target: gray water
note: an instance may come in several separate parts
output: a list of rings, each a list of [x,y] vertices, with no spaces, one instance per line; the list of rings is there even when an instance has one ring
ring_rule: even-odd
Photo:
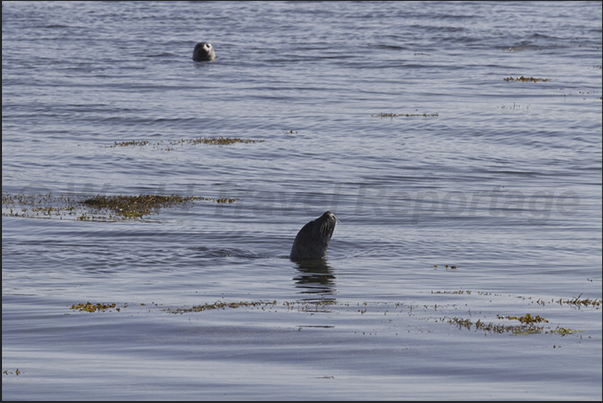
[[[346,3],[3,2],[2,17],[2,197],[51,195],[74,197],[150,194],[237,198],[234,203],[200,202],[132,220],[78,220],[76,215],[31,214],[26,207],[2,205],[2,399],[46,400],[135,399],[337,399],[601,399],[601,134],[601,2]],[[325,262],[311,267],[287,259],[294,237],[302,226],[330,209],[339,219]],[[192,49],[199,40],[213,43],[218,58],[213,62],[192,62]],[[246,138],[263,142],[216,145],[187,143],[198,137]],[[511,330],[527,314],[545,319],[539,332]],[[88,302],[117,305],[100,312],[82,312],[70,306]],[[504,326],[501,331],[476,327],[477,322]],[[240,302],[195,312],[191,307]],[[149,142],[147,145],[114,146],[116,142]],[[511,81],[522,76],[536,80]]]

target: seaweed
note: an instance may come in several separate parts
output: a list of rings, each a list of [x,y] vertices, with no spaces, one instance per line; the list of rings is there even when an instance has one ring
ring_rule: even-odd
[[[499,319],[518,320],[523,324],[528,325],[530,325],[535,323],[539,323],[543,322],[548,323],[549,321],[539,316],[538,315],[534,317],[529,313],[524,316],[520,317],[514,316],[507,316],[507,317],[499,315],[498,316]]]
[[[113,145],[104,146],[105,148],[128,147],[142,147],[152,145],[169,151],[174,149],[169,146],[199,145],[197,144],[213,145],[229,145],[239,143],[247,144],[252,143],[258,143],[265,142],[265,140],[261,140],[237,138],[213,137],[215,138],[199,137],[200,138],[172,140],[167,141],[151,142],[146,140],[134,141],[120,141],[122,142],[115,141]]]
[[[6,375],[11,375],[13,374],[18,376],[23,373],[22,371],[17,368],[14,372],[12,371],[6,370],[2,372]]]
[[[524,323],[520,325],[511,325],[497,324],[490,322],[486,323],[478,319],[476,322],[472,322],[471,319],[465,319],[458,317],[454,317],[450,318],[441,318],[446,319],[448,323],[456,325],[461,329],[463,328],[469,330],[474,329],[475,331],[479,330],[492,333],[512,333],[515,335],[522,335],[542,333],[544,327],[535,325],[532,323]]]
[[[457,267],[456,265],[451,265],[445,264],[444,266],[447,270],[449,268],[456,271]],[[438,269],[438,265],[436,264],[434,264],[434,268]]]
[[[13,195],[7,194],[2,197],[3,216],[35,218],[57,218],[61,219],[75,216],[76,221],[104,221],[140,219],[147,215],[156,214],[163,208],[178,207],[186,208],[192,206],[195,201],[208,201],[223,204],[230,204],[236,202],[238,198],[225,197],[215,198],[195,196],[182,196],[175,194],[167,196],[161,195],[123,195],[105,196],[99,195],[82,200],[81,196],[55,195],[50,193],[26,195],[22,194]]]
[[[551,80],[547,78],[543,78],[527,77],[522,76],[516,78],[510,77],[504,78],[504,81],[511,82],[519,81],[520,82],[546,82]]]
[[[259,306],[262,307],[269,306],[273,306],[277,304],[277,300],[265,302],[266,301],[255,301],[247,302],[243,301],[237,302],[217,302],[210,304],[204,304],[193,306],[189,308],[168,308],[164,309],[164,311],[175,314],[180,314],[192,312],[202,312],[207,310],[222,309],[231,308],[233,309],[243,307],[248,307],[250,306],[255,307]]]
[[[109,309],[116,309],[119,313],[120,309],[118,306],[117,308],[115,303],[105,304],[99,303],[93,304],[89,302],[84,303],[80,303],[71,305],[69,309],[76,310],[83,312],[91,312],[89,313],[98,312],[103,312]]]
[[[377,117],[383,117],[381,118],[388,117],[392,117],[390,118],[397,117],[438,117],[439,115],[438,113],[430,114],[426,113],[420,114],[415,113],[415,114],[409,113],[405,114],[385,113],[380,113],[376,115],[372,115],[370,116]]]

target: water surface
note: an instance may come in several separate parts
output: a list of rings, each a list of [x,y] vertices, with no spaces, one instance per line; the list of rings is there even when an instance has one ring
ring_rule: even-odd
[[[3,204],[3,399],[53,400],[132,399],[288,399],[576,399],[601,400],[601,307],[575,301],[601,301],[601,4],[597,2],[347,3],[4,2],[3,11],[2,79],[3,89],[2,196],[48,194],[83,199],[99,194],[108,196],[150,194],[238,198],[234,203],[197,202],[134,220],[78,220],[79,214],[50,215]],[[287,259],[296,231],[329,209],[340,219],[324,263],[309,267]],[[199,40],[213,43],[218,58],[212,63],[192,62],[192,49]],[[186,142],[204,136],[264,140],[219,146]],[[527,314],[544,318],[537,333],[514,329]],[[85,302],[117,305],[94,314],[70,308]],[[244,304],[193,311],[217,302]],[[502,326],[484,331],[477,323]]]

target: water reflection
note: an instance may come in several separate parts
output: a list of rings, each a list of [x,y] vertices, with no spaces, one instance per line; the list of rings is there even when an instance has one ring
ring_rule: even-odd
[[[292,279],[296,282],[296,288],[301,288],[300,294],[310,294],[306,300],[311,301],[336,301],[334,296],[336,292],[335,285],[335,277],[332,269],[325,260],[309,260],[307,261],[296,261],[297,269],[300,273]]]

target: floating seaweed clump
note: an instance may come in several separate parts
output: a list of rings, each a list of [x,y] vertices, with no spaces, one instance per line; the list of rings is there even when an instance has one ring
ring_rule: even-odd
[[[219,203],[234,203],[237,199],[223,197],[218,199],[192,196],[186,197],[178,195],[163,196],[161,195],[146,195],[130,196],[126,195],[110,196],[102,196],[98,195],[94,197],[83,201],[83,204],[101,211],[106,209],[111,210],[123,218],[140,218],[145,215],[156,214],[161,208],[174,207],[190,207],[195,200],[213,201]]]
[[[63,195],[56,196],[50,194],[14,195],[3,195],[2,200],[3,216],[35,218],[70,218],[82,221],[108,221],[141,218],[146,215],[157,214],[162,208],[177,207],[191,207],[195,201],[210,201],[223,204],[232,203],[240,199],[227,197],[215,198],[173,195],[168,196],[158,195],[143,195],[133,196],[127,195],[105,196],[100,195],[82,200],[82,197]]]
[[[194,312],[201,312],[209,310],[232,308],[231,309],[246,307],[258,308],[263,310],[277,307],[277,300],[271,301],[251,301],[229,302],[218,302],[199,305],[183,308],[166,308],[164,311],[175,314],[180,314]],[[337,304],[333,301],[326,301],[304,302],[295,301],[293,302],[284,301],[282,305],[286,310],[291,311],[296,309],[300,312],[323,312],[331,306]]]
[[[174,145],[183,144],[197,145],[197,144],[220,145],[228,145],[238,143],[246,143],[244,144],[262,142],[266,140],[259,140],[236,138],[226,138],[222,137],[216,138],[209,138],[201,137],[196,139],[185,139],[173,141],[170,141],[170,144]]]
[[[603,300],[599,299],[595,299],[587,298],[581,299],[582,293],[577,297],[572,299],[566,300],[561,299],[554,301],[561,305],[566,304],[572,306],[578,307],[585,306],[592,306],[597,308],[601,306]]]
[[[557,328],[550,331],[551,334],[558,334],[562,336],[564,336],[577,333],[583,333],[584,331],[576,329],[566,328],[558,328],[560,327]]]
[[[4,194],[2,197],[2,215],[12,217],[34,217],[38,218],[65,217],[77,215],[74,197],[66,195],[55,196],[49,193],[47,194],[32,194],[28,195],[22,194]]]
[[[167,196],[151,195],[127,196],[129,195],[107,196],[98,195],[92,198],[87,199],[82,202],[85,205],[100,211],[106,209],[111,210],[120,216],[126,218],[139,218],[145,215],[157,213],[159,209],[167,207],[178,206],[183,206],[192,201],[195,197],[184,197],[176,195]]]
[[[250,306],[255,307],[259,306],[262,307],[269,306],[273,306],[277,304],[276,300],[273,301],[265,302],[264,301],[248,302],[243,301],[239,302],[218,302],[211,304],[205,304],[194,306],[190,308],[177,308],[173,309],[169,308],[163,309],[169,313],[180,314],[191,312],[200,312],[208,310],[229,308],[250,307]]]
[[[150,145],[160,149],[173,150],[171,146],[182,145],[180,146],[189,145],[196,145],[200,144],[213,145],[228,145],[238,143],[248,144],[253,143],[265,142],[265,140],[260,140],[237,138],[228,138],[222,137],[212,138],[200,137],[193,139],[185,139],[154,142],[150,142],[145,140],[139,141],[128,141],[116,142],[112,145],[106,146],[106,148],[124,147],[137,146],[141,147]]]
[[[522,317],[497,315],[498,319],[518,320],[521,324],[519,325],[512,325],[496,324],[491,322],[487,323],[480,320],[474,323],[469,319],[465,319],[456,317],[450,318],[441,318],[447,319],[448,323],[456,325],[460,328],[479,330],[494,333],[512,333],[515,335],[526,335],[530,334],[543,333],[544,327],[540,323],[548,323],[548,320],[537,315],[533,316],[529,313]],[[556,329],[548,330],[544,333],[557,334],[563,336],[576,333],[583,333],[583,331],[575,329],[557,327]]]
[[[426,113],[420,114],[405,114],[385,113],[380,113],[376,115],[372,115],[370,116],[377,117],[417,117],[415,116],[424,117],[438,117],[439,115],[438,113],[430,114]]]
[[[544,82],[549,81],[551,80],[547,78],[543,78],[527,77],[522,76],[517,78],[511,77],[504,78],[504,81],[511,82],[517,81],[524,82]]]
[[[129,141],[115,142],[114,145],[108,146],[105,147],[107,148],[123,147],[134,146],[145,146],[149,144],[149,142],[145,140],[141,140],[143,141]]]
[[[469,330],[474,329],[475,331],[479,330],[492,333],[512,333],[515,335],[523,335],[539,333],[543,332],[543,327],[532,324],[512,325],[497,324],[490,322],[486,323],[478,319],[477,322],[472,322],[471,319],[465,319],[457,317],[452,318],[447,318],[448,323],[456,325],[460,328],[463,328]]]
[[[498,317],[499,319],[518,320],[522,323],[527,325],[531,325],[531,324],[544,322],[548,323],[548,320],[539,316],[538,315],[534,317],[530,314],[529,313],[524,316],[520,317],[514,316],[509,316],[505,317],[500,315]]]
[[[449,268],[453,270],[457,269],[457,266],[455,265],[450,265],[446,264],[444,265],[445,269],[448,269]],[[436,265],[435,263],[434,268],[436,268],[437,270],[438,267],[437,263]]]
[[[472,291],[471,290],[445,291],[435,291],[435,293],[432,289],[431,293],[434,294],[464,294],[471,295]]]
[[[24,372],[20,371],[18,368],[13,372],[13,371],[6,370],[2,372],[6,375],[11,375],[13,374],[18,376]]]
[[[93,304],[89,302],[85,303],[80,303],[71,305],[69,309],[76,310],[83,312],[91,312],[89,313],[97,312],[104,312],[105,310],[115,308],[119,313],[120,309],[118,306],[117,308],[115,303],[107,304],[103,304],[99,303]]]

